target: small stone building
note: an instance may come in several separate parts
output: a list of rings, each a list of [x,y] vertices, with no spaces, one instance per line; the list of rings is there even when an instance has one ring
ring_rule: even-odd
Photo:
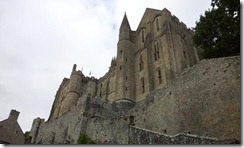
[[[4,120],[0,122],[0,143],[3,144],[24,144],[25,140],[25,138],[22,130],[20,126],[17,121],[19,114],[19,112],[15,110],[11,110],[10,114],[8,118],[9,119]]]

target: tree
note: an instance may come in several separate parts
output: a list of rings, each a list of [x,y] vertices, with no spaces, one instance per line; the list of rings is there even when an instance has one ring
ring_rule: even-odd
[[[204,58],[211,58],[231,56],[240,54],[240,0],[212,0],[211,4],[212,8],[205,12],[205,16],[200,15],[200,21],[196,22],[196,26],[194,29],[195,33],[193,37],[193,41],[195,45],[203,49],[203,53],[202,53]]]

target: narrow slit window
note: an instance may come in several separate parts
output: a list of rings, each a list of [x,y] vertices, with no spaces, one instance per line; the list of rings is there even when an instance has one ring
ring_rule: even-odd
[[[154,57],[155,61],[159,59],[160,58],[159,47],[158,43],[157,41],[154,45]]]
[[[146,92],[145,91],[145,90],[144,77],[143,79],[142,77],[141,81],[142,93]]]
[[[158,71],[158,81],[160,85],[162,82],[161,70],[159,68]]]
[[[158,32],[159,30],[159,23],[157,18],[156,20],[156,26]]]
[[[142,60],[142,55],[140,55],[140,59],[139,66],[140,71],[142,71],[144,69],[143,58]]]
[[[143,29],[141,34],[142,36],[142,41],[144,44],[144,30]]]

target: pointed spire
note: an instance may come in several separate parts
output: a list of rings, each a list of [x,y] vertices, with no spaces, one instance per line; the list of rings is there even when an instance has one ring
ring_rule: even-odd
[[[120,28],[119,40],[121,40],[125,39],[130,40],[131,38],[131,30],[128,19],[127,20],[127,16],[125,12]]]
[[[125,13],[121,24],[121,23],[120,30],[124,29],[123,30],[127,30],[127,31],[132,30],[130,29],[129,21],[128,22],[127,15],[126,15],[126,12]],[[129,30],[128,30],[129,29]]]

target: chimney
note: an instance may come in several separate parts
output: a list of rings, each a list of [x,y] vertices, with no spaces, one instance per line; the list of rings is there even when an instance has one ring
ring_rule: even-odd
[[[20,112],[19,112],[15,110],[11,110],[9,117],[9,119],[11,119],[17,121],[18,117]]]

